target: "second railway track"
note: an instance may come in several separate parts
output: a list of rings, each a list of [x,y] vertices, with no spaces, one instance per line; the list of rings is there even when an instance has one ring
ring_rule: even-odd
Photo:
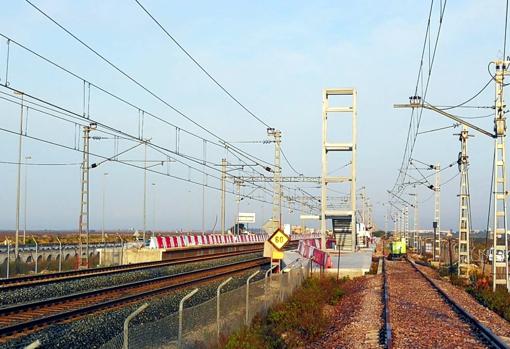
[[[384,275],[385,281],[385,292],[384,296],[386,332],[386,344],[388,348],[429,348],[433,347],[448,348],[468,347],[473,348],[509,348],[502,340],[466,312],[443,292],[429,277],[419,270],[412,261],[385,261]]]

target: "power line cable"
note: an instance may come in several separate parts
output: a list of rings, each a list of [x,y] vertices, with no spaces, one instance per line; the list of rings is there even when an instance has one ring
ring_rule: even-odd
[[[245,152],[229,143],[221,137],[208,129],[171,104],[127,73],[126,72],[78,37],[65,27],[29,0],[25,0],[27,3],[74,39],[85,47],[110,66],[139,87],[156,99],[187,120],[205,132],[221,141],[223,143],[233,149],[243,152]]]
[[[168,31],[138,0],[134,0],[139,6],[156,24],[174,43],[178,46],[180,50],[184,52],[189,59],[193,61],[196,66],[226,94],[242,108],[254,118],[262,124],[268,128],[272,128],[258,116],[255,114],[242,103],[220,83],[189,53]]]
[[[284,151],[282,147],[280,147],[280,151],[283,157],[291,169],[299,176],[303,176],[303,174],[297,171],[292,165],[286,156]]]
[[[470,102],[479,96],[489,85],[492,81],[493,79],[491,78],[480,90],[471,97],[463,102],[460,103],[456,105],[442,108],[439,109],[443,110],[450,110],[452,109],[461,107]]]

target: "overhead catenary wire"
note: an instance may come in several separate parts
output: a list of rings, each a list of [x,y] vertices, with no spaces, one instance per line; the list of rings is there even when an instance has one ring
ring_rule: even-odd
[[[422,97],[426,98],[428,90],[433,66],[435,61],[439,39],[443,23],[444,15],[447,3],[447,0],[440,2],[440,6],[439,23],[433,50],[432,57],[430,57],[430,27],[434,0],[432,0],[429,11],[425,36],[422,48],[422,51],[414,95],[417,95],[419,83],[421,79],[422,87]],[[414,122],[415,114],[415,108],[413,108],[411,114],[405,146],[399,173],[391,191],[393,192],[396,188],[403,191],[403,186],[398,184],[401,180],[402,184],[405,180],[406,174],[409,167],[409,160],[412,156],[416,142],[423,112],[421,108],[416,117],[416,122]],[[429,41],[429,59],[428,74],[424,90],[423,88],[423,68],[425,51],[427,46],[427,38]]]
[[[58,112],[61,114],[81,121],[85,118],[86,123],[94,122],[94,119],[86,117],[80,114],[74,113],[63,108],[28,94],[24,94],[25,97],[30,97],[23,100],[25,104],[33,102],[28,98],[32,98],[40,102],[39,104],[38,105],[46,108],[48,110],[39,110],[33,107],[32,109],[46,115],[59,118],[57,119],[65,120],[61,116],[57,116],[48,111]],[[140,140],[134,136],[101,123],[100,122],[96,122],[98,126],[104,127],[113,132],[109,132],[105,130],[98,129],[97,131],[113,136],[121,137],[126,140],[135,141],[139,145],[144,143],[144,141]],[[198,164],[202,164],[201,160],[196,159],[187,156],[181,153],[178,154],[171,150],[163,147],[151,142],[147,142],[148,146],[152,149],[160,152],[166,156],[168,156],[167,152],[171,153],[174,156],[179,156],[192,161]],[[175,161],[180,163],[195,171],[206,174],[205,172],[202,172],[200,168],[194,167],[186,163],[175,158]],[[12,100],[0,97],[0,99],[4,99],[16,104],[21,105],[21,101],[12,101]],[[252,186],[260,187],[269,192],[271,191],[259,185],[251,183]],[[51,109],[41,105],[40,103],[46,103],[52,106]],[[208,165],[205,167],[215,170],[219,172],[220,170],[214,167]],[[111,161],[116,161],[113,156],[109,157],[104,157]],[[211,178],[220,179],[220,177],[208,174]],[[22,97],[12,96],[12,98],[19,99]],[[4,88],[14,90],[13,88],[2,86]],[[284,188],[289,189],[287,186],[281,186]],[[74,123],[73,121],[66,120],[66,121]],[[116,133],[123,135],[119,136]],[[52,108],[58,109],[57,111]]]
[[[129,80],[153,97],[190,122],[197,127],[220,141],[225,145],[240,152],[245,153],[245,152],[231,144],[221,137],[196,121],[179,109],[168,102],[122,69],[96,50],[86,43],[44,11],[29,0],[25,0],[26,2],[45,17],[94,54],[107,64]]]
[[[168,121],[162,117],[148,111],[132,103],[95,83],[89,81],[83,77],[66,68],[52,60],[38,53],[10,37],[0,33],[0,36],[4,38],[9,42],[16,45],[21,48],[49,64],[61,70],[79,80],[82,81],[90,87],[93,87],[100,91],[117,100],[137,110],[143,114],[151,117],[165,124],[174,128],[179,132],[183,132],[202,141],[206,140],[209,143],[222,148],[228,147],[232,152],[236,152],[245,158],[258,164],[263,167],[262,163],[266,165],[271,165],[270,163],[248,153],[237,147],[231,146],[231,143],[215,142],[214,140],[206,138],[185,129]],[[5,88],[10,86],[7,81],[4,84]],[[141,139],[141,136],[137,137]]]
[[[282,155],[286,162],[293,171],[299,176],[303,176],[304,175],[300,172],[298,172],[290,162],[284,152],[282,147],[280,147],[280,151]]]
[[[223,190],[218,187],[196,181],[189,178],[185,178],[166,173],[165,172],[157,171],[152,168],[145,168],[141,166],[119,160],[112,160],[112,161],[131,167],[144,170],[160,175],[165,176],[181,181],[186,182],[200,186],[205,186],[205,187],[219,191]],[[69,150],[78,152],[83,153],[83,150],[74,148],[69,146],[52,141],[37,137],[23,134],[18,131],[14,131],[0,127],[0,131],[44,143]],[[244,198],[265,203],[272,204],[272,202],[266,201],[261,199],[257,197],[253,197],[243,194],[239,194]],[[106,159],[107,157],[102,155],[91,152],[88,153],[91,155],[99,158]],[[234,190],[230,191],[225,189],[226,192],[232,194],[237,194]],[[282,205],[283,207],[287,208],[291,208],[293,207]]]
[[[249,109],[242,103],[229,91],[215,78],[200,63],[176,40],[174,36],[170,34],[168,30],[151,14],[147,8],[143,6],[139,0],[134,0],[139,6],[154,22],[179,48],[197,67],[225,93],[243,109],[250,115],[254,118],[259,122],[268,128],[272,127]]]
[[[470,102],[479,96],[489,85],[492,81],[493,79],[491,78],[480,90],[471,97],[464,101],[456,105],[440,108],[438,109],[445,110],[449,110],[461,107]]]

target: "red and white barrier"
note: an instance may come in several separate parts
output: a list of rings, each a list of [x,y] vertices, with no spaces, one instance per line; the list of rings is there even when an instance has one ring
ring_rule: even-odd
[[[163,236],[151,237],[149,248],[160,249],[183,248],[190,246],[219,245],[254,243],[259,243],[267,240],[268,236],[264,234],[248,235],[240,235],[236,236],[230,235],[207,234],[205,235],[185,235]]]
[[[315,239],[313,240],[303,240],[299,241],[298,249],[298,253],[305,258],[310,259],[315,263],[326,268],[331,268],[331,258],[327,252],[321,250],[317,247],[307,243],[314,240],[314,244],[317,243],[317,246],[320,246],[320,240]]]

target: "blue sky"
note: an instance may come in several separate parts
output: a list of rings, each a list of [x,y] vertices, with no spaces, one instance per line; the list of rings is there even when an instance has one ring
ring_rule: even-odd
[[[324,1],[188,2],[145,0],[144,4],[192,55],[240,100],[272,126],[281,129],[285,153],[299,171],[310,176],[320,176],[321,92],[324,87],[357,87],[359,99],[358,186],[365,186],[375,206],[376,223],[383,225],[384,208],[380,205],[387,199],[386,190],[392,187],[400,164],[410,111],[393,109],[392,104],[405,102],[413,93],[430,1],[341,1],[333,3]],[[34,0],[36,4],[96,49],[195,120],[228,141],[266,139],[266,129],[224,95],[150,20],[133,1],[88,1]],[[429,93],[429,101],[438,104],[455,104],[471,96],[488,81],[487,62],[502,56],[504,0],[464,1],[448,1]],[[179,126],[204,135],[202,131],[150,96],[97,58],[23,1],[4,4],[0,17],[0,32],[24,44],[76,73]],[[72,229],[78,226],[80,166],[34,167],[28,171],[28,228]],[[101,193],[103,174],[108,171],[106,197],[107,228],[142,228],[143,171],[107,162],[91,172],[91,228],[101,228]],[[82,83],[15,48],[10,55],[9,81],[11,86],[79,112],[82,108]],[[149,173],[148,228],[154,227],[153,203],[156,196],[156,229],[201,228],[202,204],[202,187]],[[475,228],[485,227],[492,154],[491,140],[477,134],[470,142],[472,208]],[[451,129],[419,137],[415,157],[421,161],[448,164],[457,159],[459,144]],[[138,113],[94,91],[91,96],[91,113],[96,119],[132,134],[137,134]],[[11,230],[15,224],[16,166],[0,164],[0,182],[3,188],[0,200],[0,227]],[[61,122],[29,113],[29,133],[73,146],[75,129]],[[31,155],[33,162],[81,162],[81,154],[32,141],[24,141],[24,155]],[[456,228],[458,180],[453,179],[442,191],[442,228]],[[147,120],[145,133],[156,143],[169,146],[175,143],[173,129]],[[0,161],[17,161],[17,138],[2,131],[0,138]],[[19,108],[0,101],[0,127],[15,130],[18,126]],[[212,228],[219,213],[219,194],[209,189],[206,193],[206,227]],[[423,203],[420,208],[420,225],[431,226],[433,201],[425,187],[417,189]],[[271,214],[270,204],[242,201],[240,211],[257,212],[259,224]],[[449,121],[425,111],[421,130],[451,125]],[[272,145],[239,145],[244,149],[268,161],[272,159]],[[183,151],[198,157],[202,156],[202,143],[183,138]],[[92,141],[91,147],[103,154],[111,154],[114,146],[110,140]],[[492,103],[494,90],[492,85],[472,104],[487,105]],[[6,44],[4,39],[0,44],[0,83],[4,83]],[[208,161],[218,162],[225,152],[211,147],[206,149]],[[285,210],[286,222],[298,223],[297,213]],[[229,194],[228,221],[232,221],[235,206]],[[491,118],[477,120],[477,124],[491,130]],[[143,159],[143,149],[138,148],[129,155],[138,160]],[[186,170],[171,166],[170,172],[187,177]],[[444,181],[457,173],[455,167],[443,173]],[[159,154],[149,152],[149,159],[161,159]],[[293,175],[292,171],[284,163],[284,174]],[[437,5],[432,19],[437,23]],[[271,201],[270,194],[261,199]]]

